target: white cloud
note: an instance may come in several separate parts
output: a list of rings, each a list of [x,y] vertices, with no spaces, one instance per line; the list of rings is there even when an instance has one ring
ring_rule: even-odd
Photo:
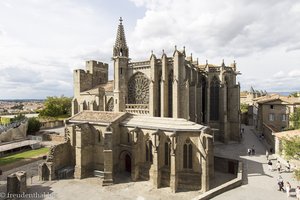
[[[44,97],[57,93],[57,95],[64,94],[72,95],[72,70],[79,67],[83,67],[85,60],[94,59],[111,63],[111,55],[119,16],[123,16],[127,40],[132,60],[149,59],[151,50],[159,57],[163,48],[170,57],[176,44],[180,48],[186,46],[187,54],[193,53],[194,58],[199,57],[199,61],[204,63],[207,58],[210,63],[220,64],[224,57],[226,65],[230,63],[235,59],[242,74],[239,79],[243,88],[247,90],[249,85],[263,89],[300,89],[297,83],[298,71],[300,64],[299,56],[300,26],[300,17],[299,13],[300,3],[296,0],[272,0],[266,1],[252,0],[229,0],[225,1],[217,0],[213,1],[207,0],[131,0],[123,1],[113,0],[109,1],[103,0],[96,1],[62,0],[58,1],[48,0],[41,1],[35,0],[1,0],[0,5],[0,71],[5,70],[9,67],[14,67],[19,69],[17,73],[22,73],[23,69],[35,72],[38,84],[28,82],[17,74],[18,79],[7,81],[8,76],[0,76],[1,90],[0,98],[9,98]],[[31,84],[30,95],[23,91]]]

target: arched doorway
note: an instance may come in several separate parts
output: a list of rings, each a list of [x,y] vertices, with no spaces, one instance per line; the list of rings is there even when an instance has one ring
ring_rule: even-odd
[[[125,156],[125,171],[131,173],[131,158],[127,153]]]

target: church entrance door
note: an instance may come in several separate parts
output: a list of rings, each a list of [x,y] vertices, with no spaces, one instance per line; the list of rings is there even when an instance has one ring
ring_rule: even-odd
[[[126,153],[125,160],[125,169],[127,172],[131,172],[131,157],[127,154]]]

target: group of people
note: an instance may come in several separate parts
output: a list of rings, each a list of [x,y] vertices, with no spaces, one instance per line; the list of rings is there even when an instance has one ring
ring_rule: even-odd
[[[281,162],[279,161],[278,160],[276,164],[276,168],[279,174],[280,172],[281,174],[282,169]],[[273,167],[272,166],[273,164],[271,160],[268,160],[268,163],[267,163],[269,171],[273,171]],[[290,172],[291,168],[289,161],[287,161],[287,163],[285,167],[286,167],[286,171],[289,172]]]
[[[281,176],[280,174],[278,178],[277,177],[278,191],[281,191],[286,192],[288,198],[289,196],[290,198],[290,193],[292,188],[290,183],[288,182],[286,182],[285,190],[284,187],[284,182],[282,177]],[[296,195],[297,199],[298,200],[300,200],[300,186],[297,186],[295,190]]]
[[[277,179],[278,189],[278,191],[281,191],[286,192],[288,198],[289,196],[290,198],[291,187],[292,189],[290,182],[287,181],[285,185],[284,184],[283,178],[280,174]],[[269,160],[269,153],[270,152],[266,151],[266,157],[268,161],[268,163],[267,163],[269,171],[273,171],[272,162],[270,158]],[[282,166],[280,161],[277,161],[276,166],[276,168],[279,174],[282,170]],[[296,191],[295,189],[297,200],[300,200],[300,186],[297,186]],[[286,166],[286,171],[290,172],[291,168],[289,161],[288,160]],[[284,187],[285,186],[285,189]]]
[[[291,166],[288,160],[286,163],[285,168],[286,169],[282,169],[284,165],[282,167],[282,163],[278,160],[277,161],[274,168],[273,169],[273,164],[271,159],[269,157],[273,152],[273,148],[271,148],[268,150],[267,148],[265,156],[266,155],[268,170],[271,171],[278,171],[279,175],[277,179],[278,189],[278,191],[281,191],[286,192],[287,197],[290,197],[292,189],[291,183],[288,181],[284,182],[284,181],[280,173],[283,171],[288,172],[292,171],[291,170]],[[247,149],[247,152],[248,156],[255,155],[255,149],[253,144],[252,147]],[[295,189],[297,200],[300,200],[300,186],[297,186]],[[260,134],[262,135],[259,135],[259,139],[262,140],[265,138],[264,134]],[[244,129],[241,129],[241,137],[244,132]]]

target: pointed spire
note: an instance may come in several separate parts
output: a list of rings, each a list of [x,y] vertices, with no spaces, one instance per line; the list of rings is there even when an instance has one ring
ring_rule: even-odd
[[[113,55],[114,57],[119,56],[128,57],[129,55],[129,51],[126,43],[126,39],[125,34],[124,27],[122,23],[123,21],[122,17],[120,17],[119,22],[117,33],[117,34],[113,51]]]
[[[255,92],[252,86],[250,88],[250,93],[254,94]]]
[[[185,57],[186,55],[186,53],[185,46],[183,46],[183,52],[182,52]]]
[[[222,67],[225,67],[224,59],[222,59]]]

